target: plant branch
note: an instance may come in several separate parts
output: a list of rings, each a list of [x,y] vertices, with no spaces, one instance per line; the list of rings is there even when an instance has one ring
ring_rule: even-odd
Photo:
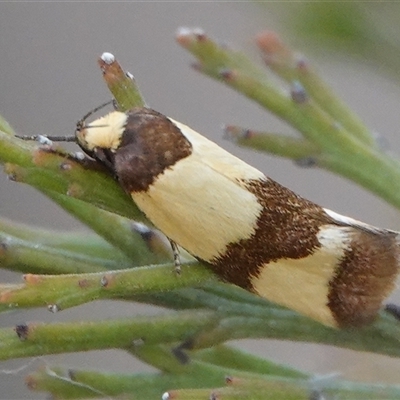
[[[123,258],[117,253],[115,259],[107,259],[69,250],[45,245],[34,242],[21,239],[0,233],[0,262],[2,267],[10,270],[35,273],[52,274],[78,273],[90,271],[101,271],[120,268],[124,263],[127,268],[130,264],[128,260]]]
[[[250,61],[243,61],[243,55],[218,45],[201,32],[185,29],[178,32],[177,41],[197,58],[196,69],[209,76],[221,81],[254,100],[299,130],[306,140],[313,144],[321,154],[317,159],[317,165],[347,177],[380,196],[400,209],[400,163],[379,150],[374,142],[370,133],[356,117],[334,98],[330,90],[320,82],[316,81],[313,86],[310,82],[314,75],[308,66],[302,71],[307,87],[311,87],[310,93],[297,81],[291,82],[290,95],[285,94],[281,89],[268,80],[268,77],[254,66],[249,67]],[[288,72],[291,66],[279,65],[278,72],[289,79]],[[315,99],[313,94],[317,89],[326,92],[321,94]],[[260,38],[261,44],[265,52],[268,46]],[[291,62],[293,57],[287,60],[281,57],[280,61]],[[272,141],[272,145],[276,147],[276,141]]]
[[[216,279],[212,273],[198,263],[182,265],[182,275],[177,277],[174,273],[174,266],[170,264],[133,268],[122,270],[95,273],[60,275],[35,275],[31,274],[25,275],[25,283],[21,285],[0,285],[0,303],[21,307],[34,307],[55,304],[58,309],[64,309],[97,299],[124,298],[131,298],[135,295],[160,291],[171,290],[178,288],[197,285],[207,281]]]
[[[119,252],[111,245],[106,241],[97,235],[92,233],[79,231],[67,232],[51,230],[35,227],[34,228],[24,224],[20,224],[0,217],[0,230],[1,234],[4,238],[9,237],[53,248],[58,249],[66,250],[83,254],[87,256],[105,258],[103,259],[114,260],[119,258]]]
[[[70,370],[65,373],[59,368],[42,368],[27,378],[28,387],[37,391],[48,391],[60,399],[71,398],[99,397],[132,396],[143,399],[160,399],[163,393],[168,393],[169,399],[200,400],[215,398],[227,400],[247,399],[264,400],[267,392],[269,398],[286,400],[290,399],[303,400],[333,398],[337,397],[344,400],[363,400],[400,399],[400,388],[395,385],[378,385],[362,383],[355,383],[331,380],[322,383],[312,379],[284,379],[274,376],[268,378],[241,373],[230,369],[219,369],[211,366],[194,364],[190,372],[179,375],[165,374],[156,376],[145,374],[126,375],[118,374],[107,374],[95,371]]]
[[[107,57],[104,53],[98,60],[98,63],[103,74],[103,78],[118,104],[120,110],[124,112],[133,107],[141,107],[145,106],[145,102],[142,96],[134,78],[129,72],[124,72],[119,64],[115,59],[113,55],[106,53]]]
[[[249,338],[274,338],[328,344],[356,350],[367,351],[394,356],[400,356],[400,328],[397,320],[383,311],[375,323],[363,329],[347,330],[338,330],[326,327],[314,321],[266,301],[261,306],[226,299],[201,289],[180,289],[165,294],[170,297],[181,298],[183,305],[213,309],[218,322],[192,336],[187,349],[191,350],[211,347],[230,339]],[[130,298],[141,293],[160,291],[198,284],[208,278],[205,269],[200,267],[183,265],[183,275],[177,279],[171,272],[172,266],[143,267],[129,270],[80,275],[54,276],[44,276],[26,275],[24,286],[8,285],[2,288],[0,301],[6,304],[23,306],[42,305],[56,305],[59,309],[100,298]],[[209,272],[211,281],[214,276]],[[169,276],[166,267],[170,272]]]
[[[357,138],[364,143],[371,146],[377,145],[373,134],[357,115],[350,110],[345,103],[334,94],[332,90],[320,77],[309,62],[304,56],[294,52],[285,44],[275,32],[265,31],[257,35],[256,40],[258,46],[262,52],[264,62],[269,69],[290,84],[298,80],[306,91],[316,102],[322,108]]]
[[[275,134],[255,131],[249,129],[245,129],[237,126],[229,125],[224,128],[224,132],[227,138],[232,140],[240,146],[247,147],[261,151],[265,151],[275,155],[292,159],[296,161],[307,159],[314,160],[318,164],[318,158],[321,152],[319,148],[312,143],[305,139],[300,139],[279,134]]]
[[[8,328],[0,329],[1,344],[0,349],[0,359],[4,359],[23,357],[100,349],[109,349],[116,348],[128,350],[136,345],[137,340],[143,340],[145,345],[165,344],[171,342],[184,341],[200,329],[204,329],[215,324],[218,317],[213,311],[199,311],[195,312],[171,312],[165,315],[154,317],[136,317],[132,319],[125,318],[117,320],[89,321],[69,323],[47,324],[38,324],[34,323],[19,325],[14,329]]]
[[[50,190],[82,200],[105,210],[130,218],[142,221],[146,220],[143,215],[137,208],[130,198],[122,189],[114,179],[103,171],[99,171],[97,163],[90,162],[86,160],[82,161],[77,160],[57,149],[46,147],[39,148],[35,145],[1,132],[0,133],[0,164],[6,164],[6,171],[12,180],[19,181],[29,180],[29,184],[33,185],[40,190]]]

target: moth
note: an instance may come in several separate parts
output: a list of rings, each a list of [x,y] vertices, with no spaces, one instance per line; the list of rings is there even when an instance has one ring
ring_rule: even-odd
[[[364,326],[372,322],[380,309],[382,302],[393,289],[398,271],[398,253],[399,241],[397,232],[377,228],[331,211],[301,197],[273,180],[185,125],[149,108],[132,108],[127,112],[114,111],[88,124],[81,122],[77,127],[75,140],[85,153],[102,164],[117,178],[119,183],[153,224],[171,240],[208,265],[223,281],[232,283],[329,326],[340,328]]]

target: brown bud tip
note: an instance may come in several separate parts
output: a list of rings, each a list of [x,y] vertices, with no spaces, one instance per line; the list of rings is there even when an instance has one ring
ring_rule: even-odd
[[[19,181],[18,180],[16,175],[12,173],[8,173],[7,177],[9,181],[15,182]]]
[[[228,385],[240,385],[242,382],[243,381],[239,378],[231,376],[227,376],[226,378],[225,376],[225,383]]]
[[[235,71],[231,69],[224,68],[219,71],[219,76],[223,79],[227,81],[231,81],[235,79],[237,75],[236,71]]]
[[[224,138],[229,140],[233,140],[233,141],[241,139],[249,139],[255,136],[257,136],[256,132],[247,128],[242,128],[237,126],[231,125],[226,125],[223,129],[224,134]]]
[[[307,59],[302,55],[299,55],[295,58],[297,58],[296,63],[296,68],[301,72],[305,72],[309,70],[309,63]]]
[[[0,257],[4,257],[7,251],[8,247],[7,243],[5,241],[1,241],[3,242],[0,242]]]
[[[10,301],[11,298],[12,300],[12,295],[13,291],[11,290],[7,290],[9,291],[3,291],[0,295],[0,303],[2,304],[11,302]]]
[[[106,287],[110,286],[110,285],[112,281],[112,277],[109,275],[105,275],[101,278],[100,282],[101,286],[106,288]]]
[[[200,28],[196,28],[180,27],[177,31],[176,35],[176,39],[179,44],[184,47],[187,47],[196,42],[204,41],[207,37],[204,31]]]
[[[41,277],[39,275],[31,274],[26,274],[24,275],[23,276],[24,281],[25,280],[27,284],[33,285],[37,284],[42,281]]]
[[[21,180],[21,174],[22,176],[21,170],[22,169],[15,165],[14,164],[6,163],[4,167],[4,171],[7,175],[7,176],[10,181],[17,182]]]
[[[212,392],[209,397],[210,400],[219,400],[220,398],[219,394],[215,392]]]
[[[71,197],[78,198],[82,196],[84,192],[84,191],[81,185],[77,183],[73,183],[68,186],[68,188],[66,194]]]
[[[304,103],[308,100],[308,96],[306,91],[302,84],[298,81],[294,81],[292,84],[291,89],[291,96],[293,101],[300,104]]]
[[[56,304],[49,304],[47,307],[48,311],[53,312],[51,313],[55,313],[59,311],[60,311],[60,309],[58,305]]]
[[[76,371],[72,369],[68,369],[67,373],[69,378],[73,381],[76,381]]]
[[[311,156],[307,157],[304,157],[299,159],[295,159],[294,161],[295,165],[296,165],[303,168],[309,168],[316,167],[318,163],[316,158]]]
[[[323,392],[319,390],[312,390],[309,397],[309,400],[327,400],[327,398]]]
[[[98,63],[102,72],[104,76],[103,76],[105,80],[108,85],[113,84],[116,82],[120,82],[124,79],[128,79],[125,74],[120,65],[116,60],[114,56],[110,53],[103,53],[103,55],[98,59]]]
[[[196,61],[196,62],[191,63],[191,67],[196,71],[201,72],[203,71],[203,64],[200,64],[202,63]]]
[[[78,286],[81,288],[86,288],[90,286],[90,284],[88,280],[87,279],[83,279],[78,281]]]
[[[29,332],[29,328],[27,324],[18,324],[14,329],[19,339],[22,341],[26,340],[28,337]]]
[[[179,392],[177,391],[170,391],[163,393],[163,394],[161,398],[163,400],[174,400],[179,399]]]
[[[47,152],[40,148],[36,149],[32,152],[32,159],[33,163],[37,166],[41,166],[46,165],[46,164],[48,161],[48,152]]]
[[[257,35],[255,39],[258,46],[264,53],[269,54],[273,54],[280,53],[286,50],[285,46],[281,40],[278,34],[272,31],[263,31]]]
[[[184,365],[189,363],[190,359],[186,353],[184,351],[181,346],[179,346],[172,349],[172,353],[180,363]]]
[[[28,375],[25,379],[25,383],[30,390],[35,390],[37,386],[37,382],[36,378],[32,375]]]
[[[62,171],[67,171],[71,170],[73,166],[72,165],[70,162],[62,162],[59,167]]]
[[[132,346],[137,348],[138,347],[144,346],[145,342],[143,338],[138,338],[133,340],[132,341]]]

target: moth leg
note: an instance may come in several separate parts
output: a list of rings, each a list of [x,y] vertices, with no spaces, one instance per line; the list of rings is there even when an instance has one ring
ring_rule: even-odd
[[[179,275],[181,274],[181,262],[179,250],[178,245],[172,240],[168,238],[169,241],[172,249],[173,254],[174,264],[175,268],[174,269],[176,274]]]

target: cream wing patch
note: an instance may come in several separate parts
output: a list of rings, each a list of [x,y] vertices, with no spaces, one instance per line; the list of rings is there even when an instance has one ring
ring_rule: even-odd
[[[349,229],[330,225],[321,227],[317,237],[322,246],[307,257],[299,259],[283,259],[264,265],[259,275],[251,280],[256,293],[270,300],[299,312],[321,322],[326,325],[337,327],[337,323],[327,305],[330,281],[334,275],[335,270],[351,240]]]
[[[146,192],[133,192],[132,196],[137,205],[162,232],[196,257],[209,261],[225,251],[228,244],[250,237],[255,231],[257,219],[262,209],[256,197],[237,182],[229,179],[224,172],[219,173],[216,163],[211,166],[206,163],[203,156],[195,153],[179,161],[172,167],[161,173]],[[216,146],[219,152],[206,155],[217,160],[220,156],[220,147]]]
[[[216,173],[221,174],[233,181],[259,179],[268,179],[262,172],[251,166],[220,147],[215,143],[209,140],[189,127],[179,122],[169,118],[181,131],[184,136],[189,140],[193,147],[193,154],[204,164],[208,166],[216,172]]]

